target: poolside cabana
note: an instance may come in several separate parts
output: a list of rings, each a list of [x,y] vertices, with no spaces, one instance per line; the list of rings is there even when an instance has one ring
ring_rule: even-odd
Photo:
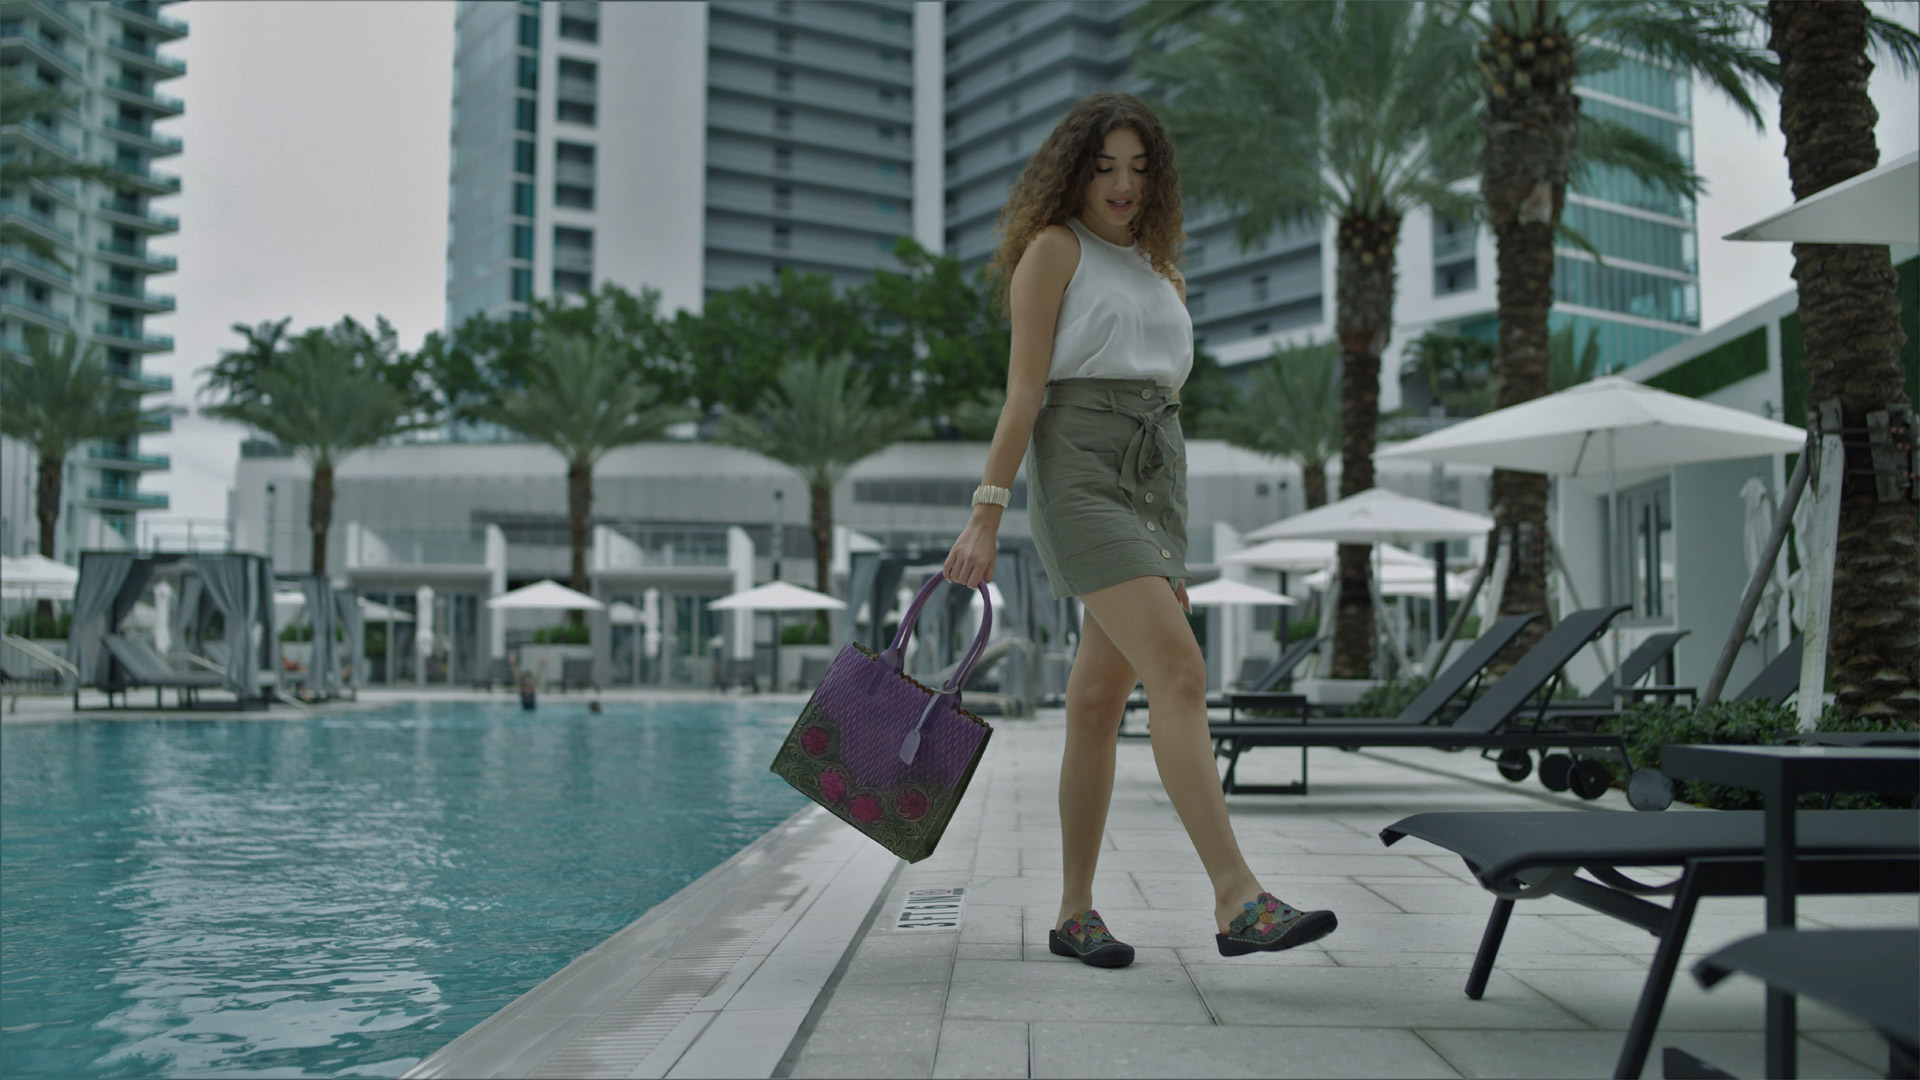
[[[275,691],[280,664],[272,599],[274,579],[271,560],[263,556],[240,553],[137,553],[113,551],[82,552],[66,657],[78,672],[74,703],[82,686],[113,694],[136,684],[135,676],[109,650],[108,637],[117,636],[148,589],[162,580],[172,587],[179,603],[170,611],[165,635],[173,648],[160,660],[186,659],[200,669],[219,673],[218,688],[231,692],[239,702],[266,701]],[[208,640],[217,616],[220,636]]]

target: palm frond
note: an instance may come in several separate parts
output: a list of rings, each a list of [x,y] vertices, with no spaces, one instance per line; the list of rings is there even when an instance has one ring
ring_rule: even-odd
[[[349,454],[422,425],[407,418],[411,407],[404,396],[381,377],[379,371],[319,329],[300,335],[241,391],[203,410],[207,415],[253,427],[300,454],[315,466],[333,465]]]
[[[685,409],[657,405],[658,393],[606,338],[571,334],[550,334],[524,378],[524,385],[503,391],[497,402],[480,410],[482,416],[557,450],[571,464],[592,465],[612,449],[659,438],[674,424],[692,417]]]
[[[1734,103],[1758,128],[1765,129],[1767,117],[1750,92],[1753,86],[1778,86],[1778,62],[1758,43],[1756,29],[1766,23],[1764,5],[1740,0],[1638,0],[1634,2],[1594,2],[1581,6],[1578,31],[1588,42],[1605,41],[1642,54],[1658,62],[1704,79]]]
[[[7,403],[0,410],[0,433],[31,445],[42,461],[60,461],[84,441],[130,436],[136,432],[138,421],[137,398],[120,389],[98,346],[86,345],[70,332],[52,338],[40,331],[29,331],[25,358],[15,359],[0,355],[0,399]]]
[[[1224,440],[1241,448],[1297,461],[1305,468],[1319,468],[1339,454],[1341,429],[1340,366],[1337,350],[1331,342],[1311,342],[1295,346],[1276,346],[1252,373],[1248,386],[1235,407],[1213,417],[1212,422]]]
[[[1689,198],[1697,197],[1704,189],[1704,181],[1676,150],[1659,141],[1616,121],[1582,113],[1571,164],[1578,183],[1590,180],[1593,168],[1600,166],[1614,166],[1651,187]]]
[[[855,368],[849,356],[841,355],[817,361],[799,360],[788,363],[777,376],[772,394],[754,413],[725,415],[719,426],[719,438],[780,462],[800,474],[812,489],[831,491],[855,464],[907,436],[915,424],[903,409],[879,403],[871,380]]]
[[[1902,24],[1875,13],[1869,18],[1868,31],[1870,44],[1877,51],[1892,59],[1898,71],[1903,75],[1910,76],[1920,69],[1920,34]]]

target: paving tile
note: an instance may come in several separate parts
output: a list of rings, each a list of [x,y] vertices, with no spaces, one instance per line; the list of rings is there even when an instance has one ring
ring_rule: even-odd
[[[870,1017],[823,1015],[808,1038],[789,1075],[796,1077],[926,1077],[932,1073],[936,1049],[940,1042],[941,1024],[937,1017],[874,1016]]]
[[[1061,881],[1055,872],[1037,876],[1031,875],[978,879],[970,886],[968,894],[969,910],[967,918],[971,920],[974,905],[1052,906],[1057,911],[1060,900]],[[1103,869],[1094,878],[1094,895],[1097,903],[1115,907],[1147,907],[1145,901],[1127,873]]]
[[[1556,914],[1538,916],[1548,923],[1624,953],[1651,960],[1660,940],[1648,932],[1606,915],[1588,912],[1581,914]],[[1682,948],[1683,956],[1701,955],[1762,931],[1765,926],[1760,919],[1741,916],[1722,916],[1700,915],[1693,920]]]
[[[876,926],[858,946],[857,956],[950,956],[961,938],[958,932],[914,931],[887,931]],[[969,907],[968,916],[972,914]]]
[[[758,1010],[727,1010],[719,1013],[665,1075],[674,1080],[699,1080],[748,1076],[769,1076],[782,1059],[810,1010],[805,1007]]]
[[[1484,919],[1490,913],[1495,897],[1480,885],[1461,882],[1441,884],[1403,880],[1387,881],[1374,879],[1365,884],[1367,888],[1404,912],[1424,914],[1474,914]],[[1555,895],[1527,901],[1515,910],[1534,915],[1558,914],[1581,915],[1593,914],[1590,910]]]
[[[940,1017],[949,985],[943,980],[938,982],[912,983],[842,983],[836,987],[823,1012],[824,1016],[903,1016]]]
[[[1094,969],[1082,964],[1015,963],[992,961],[957,961],[946,1009],[948,1017],[957,1019],[1018,1020],[1045,1017],[1074,1022],[1094,1021],[1116,1016],[1149,1016],[1183,1023],[1208,1024],[1211,1018],[1184,967],[1167,964],[1136,965],[1118,970]]]
[[[1303,876],[1346,876],[1359,875],[1417,877],[1447,877],[1451,875],[1412,855],[1390,854],[1335,854],[1267,853],[1255,850],[1245,852],[1249,867],[1263,879],[1284,879]]]
[[[964,912],[959,938],[960,944],[1018,944],[1022,942],[1022,907],[1014,903],[988,904],[977,900],[970,886],[969,899]]]
[[[1211,909],[1213,896],[1211,882],[1204,874],[1194,873],[1185,874],[1143,873],[1136,872],[1132,876],[1136,887],[1152,907],[1170,909],[1207,911]],[[1284,897],[1308,895],[1306,890],[1327,887],[1346,889],[1352,888],[1352,878],[1335,875],[1320,875],[1310,876],[1286,875],[1263,882]],[[1385,911],[1398,910],[1375,897],[1358,902]]]
[[[1563,953],[1537,953],[1523,950],[1503,951],[1496,965],[1497,969],[1516,971],[1537,970],[1632,970],[1644,972],[1648,966],[1647,960],[1617,953],[1585,953],[1571,956]],[[1414,952],[1385,950],[1341,949],[1337,944],[1327,950],[1336,965],[1346,967],[1415,967],[1452,968],[1464,972],[1471,968],[1475,954],[1471,952]],[[1330,943],[1339,941],[1337,937],[1326,940]]]
[[[1457,1075],[1441,1057],[1411,1032],[1405,1030],[1228,1028],[1157,1023],[1038,1023],[1032,1026],[1032,1076],[1045,1077],[1452,1077]]]
[[[727,1003],[726,1012],[810,1008],[814,999],[838,965],[839,957],[829,953],[776,953],[762,961],[754,973]]]
[[[1020,944],[971,944],[963,943],[958,946],[957,960],[1006,960],[1017,961],[1024,958],[1024,946]]]
[[[1875,1032],[1867,1031],[1816,1032],[1802,1036],[1803,1041],[1811,1041],[1858,1064],[1877,1076],[1887,1075],[1889,1048],[1887,1040]],[[1755,1070],[1753,1075],[1758,1075],[1760,1070]]]
[[[1623,1033],[1610,1031],[1421,1030],[1418,1034],[1464,1077],[1554,1080],[1611,1077],[1622,1046]],[[1761,1036],[1696,1031],[1665,1033],[1657,1037],[1642,1076],[1661,1076],[1664,1048],[1671,1044],[1687,1051],[1737,1076],[1764,1076],[1765,1070]],[[1860,1064],[1802,1038],[1799,1063],[1801,1075],[1836,1079],[1878,1075]]]
[[[942,1025],[932,1075],[938,1078],[979,1078],[983,1080],[1012,1080],[1029,1077],[1029,1042],[1028,1025],[1023,1022],[949,1019]]]
[[[1627,1028],[1646,982],[1646,973],[1608,970],[1514,971],[1513,977],[1559,1003],[1595,1028],[1623,1031]],[[1672,983],[1661,1015],[1660,1030],[1717,1031],[1760,1031],[1764,1029],[1763,985],[1755,979],[1731,978],[1709,991],[1702,989],[1683,967]],[[1858,1021],[1838,1014],[1814,1002],[1802,1000],[1798,1008],[1798,1027],[1802,1032],[1858,1030],[1864,1026]]]
[[[951,955],[945,952],[925,955],[883,955],[867,954],[863,951],[855,956],[842,975],[840,985],[943,982],[950,977],[953,960]]]
[[[1582,1029],[1588,1024],[1509,974],[1495,971],[1482,1001],[1466,999],[1456,970],[1416,968],[1388,969],[1294,965],[1283,971],[1271,966],[1195,965],[1188,969],[1222,1024],[1275,1026],[1291,1028],[1347,1025],[1369,1028],[1455,1027],[1461,1028]]]
[[[1337,966],[1331,955],[1314,943],[1279,952],[1249,954],[1233,957],[1221,956],[1215,944],[1199,947],[1181,948],[1176,950],[1182,962],[1190,966],[1219,964],[1239,967],[1262,966],[1284,967],[1291,966]]]
[[[1341,915],[1339,929],[1325,940],[1325,948],[1375,952],[1470,952],[1478,949],[1485,926],[1485,913],[1457,914],[1387,914],[1358,912]],[[1500,956],[1521,952],[1564,956],[1616,952],[1613,946],[1579,935],[1555,923],[1551,916],[1513,915],[1503,940]]]

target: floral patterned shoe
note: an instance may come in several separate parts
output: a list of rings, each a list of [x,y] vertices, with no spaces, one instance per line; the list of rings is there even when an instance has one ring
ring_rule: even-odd
[[[1231,922],[1227,933],[1215,935],[1218,949],[1222,956],[1236,956],[1254,952],[1284,950],[1325,937],[1337,928],[1337,918],[1331,910],[1301,911],[1264,892],[1245,904],[1243,912]]]
[[[1113,938],[1096,910],[1089,910],[1069,919],[1060,930],[1049,930],[1049,949],[1055,955],[1077,958],[1087,965],[1105,968],[1119,968],[1131,964],[1136,956],[1134,948]]]

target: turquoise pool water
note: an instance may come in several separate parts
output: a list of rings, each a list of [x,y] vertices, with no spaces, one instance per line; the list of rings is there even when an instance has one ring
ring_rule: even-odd
[[[535,713],[511,704],[436,703],[281,721],[89,721],[0,727],[0,1077],[243,1076],[397,1076],[802,807],[802,798],[767,770],[794,707],[745,702],[612,706],[596,717],[580,702],[546,698]]]

